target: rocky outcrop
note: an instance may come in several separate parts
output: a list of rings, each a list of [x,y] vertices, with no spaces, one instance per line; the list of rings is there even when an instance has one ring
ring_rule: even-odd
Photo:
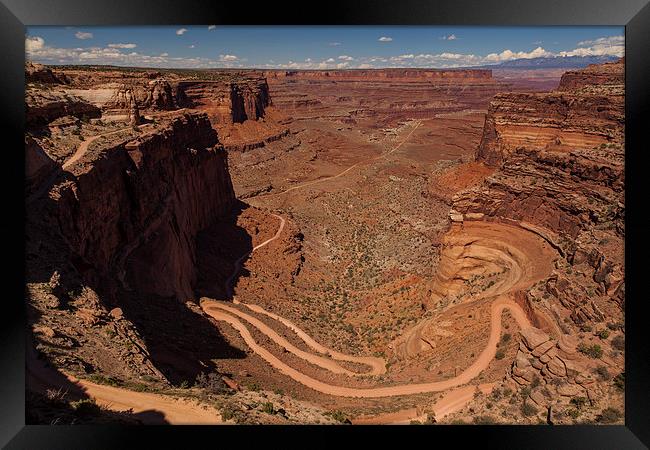
[[[259,77],[251,77],[244,79],[227,82],[221,81],[180,81],[177,86],[177,102],[183,107],[200,109],[207,112],[213,124],[224,124],[241,123],[247,120],[256,120],[265,116],[265,108],[271,104],[268,86],[265,78]]]
[[[624,66],[625,61],[622,57],[619,61],[611,63],[589,65],[587,68],[581,70],[569,71],[563,74],[560,81],[558,91],[570,91],[579,89],[584,87],[620,85],[624,85],[625,81]]]
[[[490,105],[484,127],[483,136],[476,159],[492,166],[499,165],[515,151],[524,148],[529,150],[591,148],[610,143],[623,143],[624,99],[621,91],[613,95],[605,91],[600,95],[586,95],[576,92],[532,93],[508,93],[496,95]]]
[[[101,116],[101,110],[95,106],[76,96],[65,93],[57,90],[48,90],[28,89],[26,93],[25,107],[26,111],[26,128],[33,128],[45,126],[57,119],[66,116],[73,116],[79,118],[96,118]]]
[[[64,84],[70,82],[65,75],[60,73],[55,74],[51,69],[43,65],[35,63],[27,62],[25,65],[25,81],[27,84],[31,83],[54,84]]]
[[[106,148],[93,157],[92,164],[75,166],[76,181],[61,186],[56,203],[59,229],[73,251],[84,262],[85,276],[103,278],[117,276],[126,288],[139,292],[187,300],[193,298],[193,285],[196,279],[195,254],[195,235],[230,209],[235,198],[228,170],[226,155],[205,113],[184,113],[173,117],[163,128],[141,136],[135,140]]]
[[[594,228],[607,229],[620,236],[624,233],[624,100],[622,86],[614,84],[605,84],[588,89],[540,94],[498,94],[491,104],[485,123],[482,140],[477,153],[477,161],[500,168],[481,185],[458,194],[454,199],[454,209],[462,213],[471,212],[526,221],[574,239],[582,232]],[[609,65],[615,82],[623,69],[622,63]]]

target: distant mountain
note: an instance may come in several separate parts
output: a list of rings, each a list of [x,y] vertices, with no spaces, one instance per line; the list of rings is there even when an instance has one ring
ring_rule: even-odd
[[[616,61],[621,58],[614,56],[604,55],[602,56],[569,56],[563,57],[559,56],[553,57],[543,57],[527,59],[516,59],[493,65],[487,65],[481,67],[485,68],[519,68],[524,69],[547,68],[582,68],[592,64],[599,64]]]

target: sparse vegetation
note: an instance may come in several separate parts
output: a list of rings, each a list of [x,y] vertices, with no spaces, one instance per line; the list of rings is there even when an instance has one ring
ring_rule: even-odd
[[[261,411],[267,414],[273,415],[277,413],[277,412],[274,407],[273,403],[269,402],[266,402],[262,404],[262,406]]]
[[[622,414],[617,408],[608,407],[602,411],[596,418],[596,421],[600,423],[613,423],[618,421],[622,418]]]
[[[620,351],[624,351],[625,349],[625,340],[623,335],[617,335],[611,340],[611,344],[613,348]]]
[[[521,411],[524,416],[529,417],[536,415],[539,411],[537,407],[526,401],[522,404],[521,409]]]
[[[500,360],[504,358],[505,357],[505,353],[502,349],[498,349],[495,355],[495,358],[498,360]]]
[[[591,345],[587,345],[582,342],[578,347],[579,351],[588,356],[595,359],[601,358],[603,354],[603,351],[600,345],[596,344]]]
[[[478,416],[473,417],[473,423],[477,425],[489,425],[497,423],[496,419],[492,416],[488,415],[482,415]]]
[[[94,399],[84,399],[80,400],[69,403],[77,415],[81,417],[91,417],[100,415],[102,409],[96,403]]]
[[[623,372],[614,377],[614,384],[619,390],[624,391],[625,389],[625,372]]]

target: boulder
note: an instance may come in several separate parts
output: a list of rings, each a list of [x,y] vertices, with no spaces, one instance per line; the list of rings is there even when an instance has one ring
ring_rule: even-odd
[[[531,350],[546,342],[550,339],[549,335],[543,331],[537,328],[533,327],[528,327],[520,330],[520,334],[526,347]]]
[[[119,308],[115,308],[110,311],[109,314],[112,318],[117,320],[122,318],[123,317],[123,313],[122,309],[118,307]]]

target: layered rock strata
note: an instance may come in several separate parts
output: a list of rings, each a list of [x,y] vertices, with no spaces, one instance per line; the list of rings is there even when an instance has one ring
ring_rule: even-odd
[[[75,182],[59,188],[57,204],[59,229],[75,253],[101,275],[117,273],[130,289],[162,296],[174,296],[180,299],[193,299],[192,288],[196,278],[194,238],[196,234],[230,209],[235,198],[228,170],[226,155],[204,113],[183,113],[173,118],[161,129],[145,134],[134,140],[110,146],[91,156],[94,160],[90,165],[80,164],[72,169],[76,177]]]

